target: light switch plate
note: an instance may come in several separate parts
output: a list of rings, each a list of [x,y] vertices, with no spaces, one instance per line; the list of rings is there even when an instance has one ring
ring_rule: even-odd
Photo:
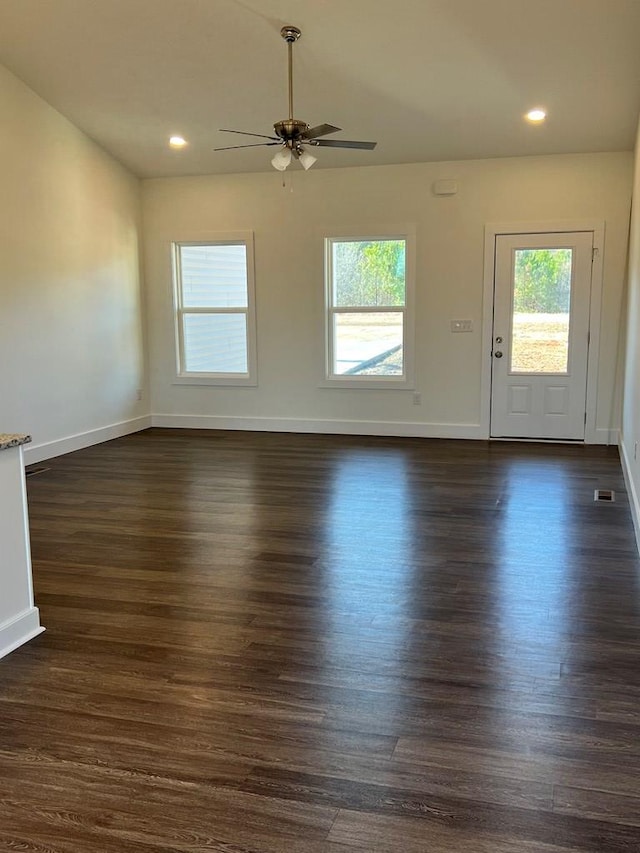
[[[473,332],[473,321],[469,319],[461,319],[459,320],[451,320],[451,332]]]

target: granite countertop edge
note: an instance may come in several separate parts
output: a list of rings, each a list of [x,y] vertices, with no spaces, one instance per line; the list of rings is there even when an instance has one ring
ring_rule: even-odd
[[[0,451],[11,448],[20,446],[31,442],[31,436],[26,434],[20,434],[0,433]]]

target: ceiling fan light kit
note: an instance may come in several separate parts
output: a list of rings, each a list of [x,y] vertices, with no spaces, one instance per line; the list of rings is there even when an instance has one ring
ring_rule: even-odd
[[[298,155],[298,159],[300,163],[306,171],[316,162],[317,162],[317,158],[312,155],[308,151],[302,150]]]
[[[283,147],[273,157],[271,162],[274,168],[280,171],[284,171],[289,165],[292,158],[292,154],[290,149]]]
[[[217,151],[241,148],[268,146],[280,146],[271,161],[272,166],[279,171],[285,171],[294,159],[298,161],[306,171],[318,160],[304,146],[344,148],[374,150],[376,142],[367,142],[335,139],[329,140],[318,138],[340,131],[341,128],[326,123],[312,127],[306,123],[293,117],[293,44],[301,37],[301,31],[295,26],[284,26],[281,30],[281,35],[287,44],[288,56],[288,87],[289,117],[274,123],[275,136],[225,129],[220,131],[263,138],[271,141],[213,149]]]

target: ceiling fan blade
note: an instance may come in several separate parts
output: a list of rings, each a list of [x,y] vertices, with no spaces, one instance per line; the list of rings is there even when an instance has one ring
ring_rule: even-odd
[[[369,142],[345,140],[312,140],[311,143],[316,146],[326,147],[345,148],[372,150],[377,146],[377,142]]]
[[[340,131],[342,129],[326,123],[309,129],[302,134],[302,138],[309,139],[320,137]]]
[[[225,129],[219,129],[219,132],[226,132],[265,138],[273,140],[277,140],[279,138],[272,135],[268,136],[263,134],[247,132],[237,130]]]
[[[258,143],[242,145],[230,146],[212,149],[215,151],[229,150],[234,149],[252,147],[266,147],[278,145],[282,145],[282,141],[276,142]]]

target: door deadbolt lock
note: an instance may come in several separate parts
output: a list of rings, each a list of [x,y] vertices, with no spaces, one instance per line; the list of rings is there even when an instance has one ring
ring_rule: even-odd
[[[495,351],[494,355],[496,359],[497,358],[502,358],[503,356],[503,355],[502,351]]]

